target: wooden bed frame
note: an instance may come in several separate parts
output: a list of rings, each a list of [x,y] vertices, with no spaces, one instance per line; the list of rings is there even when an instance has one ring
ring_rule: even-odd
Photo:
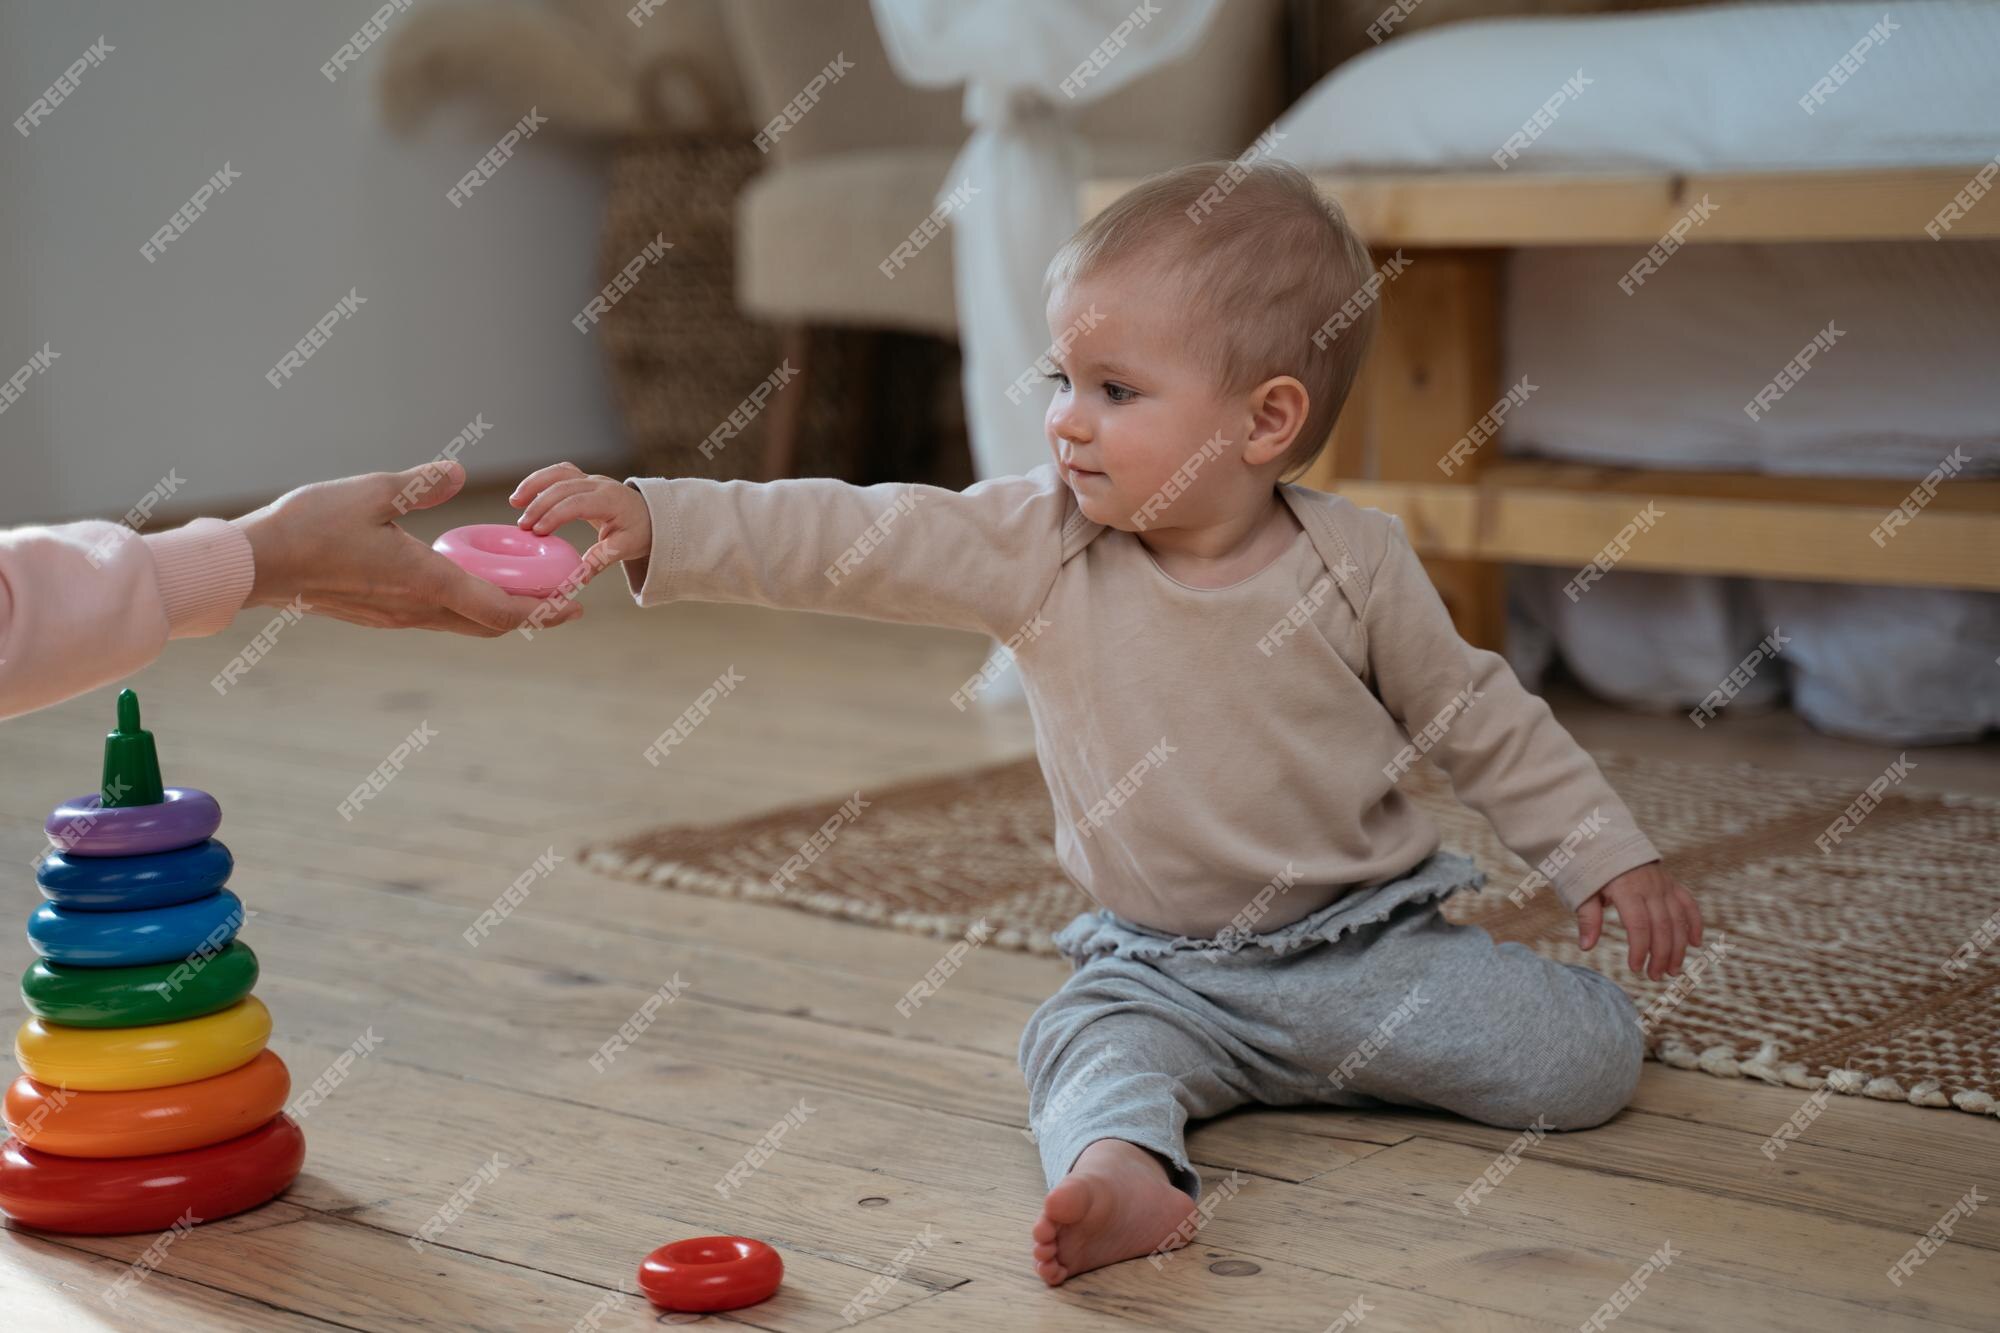
[[[1468,641],[1498,649],[1505,635],[1503,561],[1582,568],[1652,500],[1665,517],[1621,557],[1625,568],[1864,583],[2000,590],[2000,480],[1957,478],[1944,482],[1921,513],[1879,546],[1869,533],[1913,491],[1914,479],[1803,478],[1717,471],[1671,471],[1507,459],[1488,441],[1447,476],[1438,463],[1502,397],[1500,275],[1502,255],[1516,246],[1629,245],[1636,259],[1704,196],[1717,208],[1682,244],[1928,240],[1925,227],[1985,164],[1959,168],[1766,174],[1604,176],[1411,174],[1315,177],[1385,262],[1400,248],[1411,261],[1387,291],[1377,340],[1326,450],[1301,481],[1398,514]],[[2000,239],[2000,198],[1964,212],[1942,236],[1946,242]],[[1085,212],[1096,212],[1137,182],[1103,179],[1085,187]]]

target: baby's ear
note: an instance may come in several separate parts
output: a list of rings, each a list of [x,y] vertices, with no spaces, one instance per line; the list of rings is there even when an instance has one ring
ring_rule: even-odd
[[[1309,396],[1302,382],[1293,376],[1285,375],[1266,380],[1252,391],[1250,432],[1244,443],[1244,461],[1253,466],[1260,466],[1289,456],[1309,415]]]

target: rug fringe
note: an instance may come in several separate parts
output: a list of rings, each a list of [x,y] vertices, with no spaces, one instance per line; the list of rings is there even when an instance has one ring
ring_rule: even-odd
[[[1671,1034],[1662,1039],[1653,1055],[1662,1063],[1676,1068],[1693,1069],[1721,1078],[1753,1077],[1770,1084],[1811,1090],[1823,1087],[1841,1094],[1939,1108],[1952,1107],[1975,1114],[2000,1116],[2000,1100],[1980,1090],[1966,1089],[1947,1095],[1938,1079],[1923,1080],[1907,1090],[1893,1076],[1872,1076],[1854,1069],[1831,1069],[1822,1077],[1811,1076],[1803,1062],[1780,1062],[1777,1042],[1762,1040],[1753,1056],[1740,1057],[1728,1045],[1714,1045],[1699,1051]]]

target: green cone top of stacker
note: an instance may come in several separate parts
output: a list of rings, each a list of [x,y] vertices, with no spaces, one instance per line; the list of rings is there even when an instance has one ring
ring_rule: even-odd
[[[156,804],[164,801],[164,789],[153,735],[141,727],[139,704],[135,691],[127,688],[117,698],[117,728],[106,734],[100,794],[102,806],[107,808]]]

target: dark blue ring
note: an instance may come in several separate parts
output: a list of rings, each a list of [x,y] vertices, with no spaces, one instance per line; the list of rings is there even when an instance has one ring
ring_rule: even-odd
[[[142,910],[176,905],[208,896],[225,885],[233,869],[233,858],[225,843],[210,838],[185,849],[113,858],[72,856],[51,848],[37,863],[36,879],[45,898],[62,909],[95,912]]]

